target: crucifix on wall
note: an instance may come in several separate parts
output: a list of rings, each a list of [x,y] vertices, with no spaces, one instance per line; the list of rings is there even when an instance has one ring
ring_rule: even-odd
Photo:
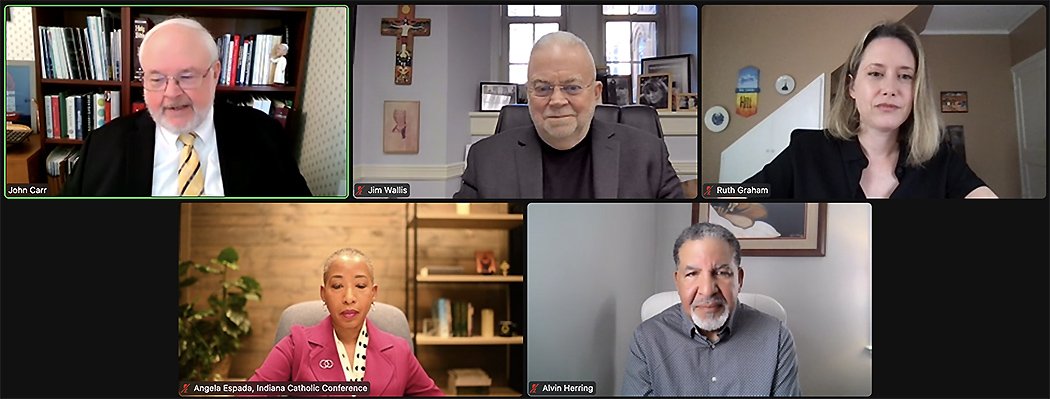
[[[413,45],[415,36],[430,36],[430,18],[415,18],[415,5],[398,5],[398,16],[394,18],[383,18],[381,22],[381,34],[385,36],[396,36],[394,76],[395,85],[410,85],[412,81],[412,68],[414,52]]]

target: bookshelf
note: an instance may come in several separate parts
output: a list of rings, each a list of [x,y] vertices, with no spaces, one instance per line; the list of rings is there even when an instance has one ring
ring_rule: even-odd
[[[520,239],[524,215],[508,213],[507,204],[472,204],[470,214],[457,214],[453,204],[406,204],[406,275],[412,276],[406,286],[409,315],[417,357],[428,374],[447,395],[449,391],[447,370],[463,368],[482,368],[492,380],[489,396],[520,396],[524,347],[523,281],[523,258],[515,252],[514,243]],[[432,317],[433,300],[444,298],[454,301],[469,301],[474,305],[473,330],[472,336],[456,336],[442,337],[423,334],[423,319]],[[505,277],[499,269],[494,276],[476,274],[473,262],[474,250],[492,249],[497,253],[496,262],[506,259],[511,267]],[[436,262],[440,264],[453,264],[462,266],[462,274],[423,274],[420,269]],[[494,309],[494,337],[481,336],[481,312],[483,308]],[[500,337],[498,321],[509,320],[518,324],[517,335]]]
[[[45,97],[60,94],[119,93],[119,103],[110,104],[121,116],[131,114],[135,103],[144,102],[142,83],[135,78],[135,61],[137,57],[134,34],[135,21],[146,17],[154,25],[174,15],[192,18],[201,23],[217,39],[228,33],[244,37],[263,34],[280,35],[288,47],[285,85],[225,85],[221,83],[217,86],[215,101],[241,103],[249,101],[255,96],[261,96],[292,105],[285,121],[285,130],[289,136],[288,142],[294,145],[301,141],[300,117],[310,38],[309,31],[313,21],[314,9],[310,7],[285,7],[273,6],[251,7],[179,7],[157,6],[89,7],[56,7],[44,6],[32,8],[34,44],[39,50],[50,39],[42,37],[40,27],[92,28],[88,18],[102,16],[103,12],[117,20],[107,26],[120,30],[119,38],[115,37],[112,46],[120,65],[120,74],[108,80],[76,79],[58,79],[40,73],[49,66],[40,64],[47,61],[38,50],[35,59],[37,113],[40,120],[44,154],[38,167],[47,176],[46,155],[59,146],[78,146],[83,144],[82,138],[48,137],[46,130],[46,115]],[[57,194],[67,171],[63,168],[63,175],[49,181],[53,186],[49,193]],[[83,134],[89,134],[93,128],[88,128]]]

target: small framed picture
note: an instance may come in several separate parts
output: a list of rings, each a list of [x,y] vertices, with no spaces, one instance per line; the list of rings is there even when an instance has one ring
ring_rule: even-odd
[[[665,110],[670,111],[672,107],[672,102],[670,89],[672,86],[672,76],[667,73],[657,73],[653,74],[644,74],[639,77],[638,90],[638,103],[644,105],[648,105],[658,110]]]
[[[383,119],[383,147],[384,153],[401,154],[419,154],[419,133],[420,101],[385,101]]]
[[[607,77],[603,90],[603,102],[606,104],[621,105],[629,105],[632,101],[632,88],[633,84],[631,75],[612,75]]]
[[[481,82],[479,90],[479,111],[500,111],[503,106],[518,103],[518,85],[513,83],[501,82]]]
[[[941,109],[942,113],[968,113],[968,106],[967,91],[951,91],[949,92],[941,92],[940,95]]]
[[[476,264],[476,270],[478,274],[490,275],[495,274],[497,265],[495,261],[494,252],[486,250],[480,250],[475,252]]]
[[[697,97],[696,93],[678,93],[677,109],[680,111],[692,112],[696,112],[696,106]]]

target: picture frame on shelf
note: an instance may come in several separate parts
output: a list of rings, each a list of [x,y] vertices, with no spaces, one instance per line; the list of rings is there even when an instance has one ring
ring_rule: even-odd
[[[673,81],[672,75],[665,73],[656,73],[652,74],[644,74],[639,76],[638,87],[638,104],[644,105],[648,105],[659,111],[661,110],[670,111],[672,107],[672,94],[671,89]]]
[[[632,104],[633,84],[631,75],[608,75],[604,83],[603,90],[603,103],[622,106]]]
[[[693,54],[679,54],[646,58],[641,59],[641,74],[669,73],[674,82],[678,82],[679,91],[688,93],[691,89],[692,77]]]
[[[499,112],[504,105],[518,104],[518,84],[506,82],[481,82],[479,86],[479,111],[486,112]]]

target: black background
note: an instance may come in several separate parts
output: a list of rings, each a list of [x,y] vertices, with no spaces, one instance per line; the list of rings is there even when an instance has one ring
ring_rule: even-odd
[[[161,200],[4,200],[0,208],[2,247],[0,251],[0,354],[1,388],[3,397],[175,397],[177,377],[175,311],[179,229],[179,202]],[[877,201],[872,205],[873,235],[873,333],[879,340],[879,359],[873,362],[873,397],[1048,397],[1048,281],[1050,266],[1050,207],[1047,200],[944,200],[940,201]]]

